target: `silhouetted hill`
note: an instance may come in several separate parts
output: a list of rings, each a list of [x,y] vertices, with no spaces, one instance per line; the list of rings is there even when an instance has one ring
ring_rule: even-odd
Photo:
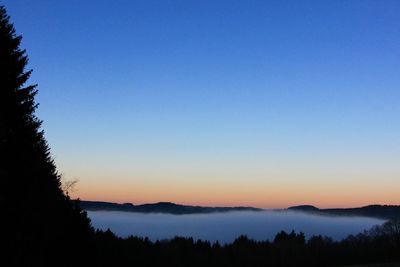
[[[370,205],[362,207],[354,208],[342,208],[324,209],[320,209],[311,205],[301,205],[297,206],[289,207],[288,210],[292,210],[323,215],[348,216],[356,216],[371,217],[385,219],[400,219],[400,205]]]
[[[135,205],[131,203],[124,203],[122,204],[109,202],[95,201],[80,201],[80,207],[85,210],[92,211],[100,210],[111,211],[139,212],[144,213],[157,213],[180,214],[210,213],[217,212],[242,211],[262,211],[262,209],[251,207],[245,207],[241,206],[237,207],[212,207],[198,206],[184,205],[168,202],[162,202],[147,204]],[[290,206],[287,210],[298,211],[320,215],[339,216],[357,216],[370,217],[384,219],[391,219],[400,218],[400,206],[396,205],[371,205],[355,208],[344,208],[320,209],[311,205]]]
[[[85,210],[93,211],[97,210],[118,211],[132,212],[151,213],[158,213],[181,214],[210,213],[215,212],[242,211],[261,211],[262,209],[251,207],[209,207],[199,206],[181,205],[169,202],[161,202],[149,204],[135,205],[128,203],[121,204],[117,203],[106,202],[96,201],[80,201],[80,207]]]

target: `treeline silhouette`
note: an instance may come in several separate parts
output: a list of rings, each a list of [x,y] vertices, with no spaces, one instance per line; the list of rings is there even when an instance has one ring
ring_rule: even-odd
[[[140,238],[132,236],[127,238],[118,238],[110,230],[104,231],[97,231],[95,235],[97,256],[99,266],[240,266],[328,266],[356,264],[364,264],[394,262],[400,262],[400,221],[389,221],[381,226],[377,226],[368,231],[355,235],[351,235],[340,241],[335,241],[328,237],[322,236],[314,236],[307,240],[303,233],[287,233],[283,231],[277,234],[273,241],[256,241],[240,235],[232,244],[221,245],[217,242],[213,244],[207,241],[195,240],[188,238],[177,237],[170,240],[152,242],[145,238]]]
[[[364,233],[338,242],[326,237],[316,236],[306,241],[302,233],[279,233],[273,241],[256,242],[242,235],[231,244],[221,246],[219,243],[211,244],[206,241],[195,241],[189,238],[175,238],[171,240],[151,242],[147,239],[131,237],[125,239],[117,237],[110,231],[94,231],[85,212],[80,209],[78,202],[72,201],[62,190],[60,178],[41,127],[41,121],[34,115],[37,105],[34,98],[37,92],[36,85],[25,85],[31,74],[32,70],[25,70],[28,60],[25,50],[20,49],[21,37],[16,34],[4,7],[0,7],[0,210],[2,216],[0,220],[0,266],[324,266],[336,264],[366,263],[400,261],[399,221],[393,221]]]
[[[1,214],[0,225],[1,234],[0,238],[1,248],[0,266],[74,266],[78,263],[88,263],[87,251],[93,248],[93,230],[86,215],[61,189],[60,177],[50,153],[49,147],[45,139],[40,120],[34,114],[37,107],[34,97],[37,93],[36,85],[25,85],[33,70],[25,70],[28,60],[25,50],[20,49],[21,36],[17,36],[4,7],[0,7],[0,210]]]

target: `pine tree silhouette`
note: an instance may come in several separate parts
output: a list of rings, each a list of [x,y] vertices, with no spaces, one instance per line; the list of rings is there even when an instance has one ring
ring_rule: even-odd
[[[28,58],[25,51],[20,48],[21,36],[17,36],[4,7],[0,7],[0,206],[2,215],[0,228],[3,232],[1,240],[5,248],[0,261],[9,260],[7,266],[75,266],[80,265],[90,249],[91,236],[93,232],[86,214],[62,192],[60,178],[53,160],[41,126],[41,122],[34,114],[37,107],[35,96],[37,92],[36,85],[25,85],[33,70],[25,70],[28,62]]]

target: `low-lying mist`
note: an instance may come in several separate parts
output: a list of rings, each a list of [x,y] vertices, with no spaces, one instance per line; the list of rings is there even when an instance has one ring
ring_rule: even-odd
[[[105,230],[109,228],[117,235],[122,237],[126,237],[131,235],[143,237],[147,237],[153,241],[172,238],[176,236],[191,237],[198,239],[207,240],[213,242],[218,241],[222,243],[227,243],[231,242],[240,235],[246,235],[251,238],[257,240],[273,239],[278,231],[284,230],[288,232],[294,230],[298,232],[303,232],[307,238],[314,235],[325,235],[333,238],[339,240],[351,234],[356,234],[370,228],[375,225],[383,223],[383,220],[363,217],[346,217],[324,216],[313,215],[300,212],[288,211],[233,212],[202,214],[178,215],[151,213],[141,213],[106,211],[89,211],[88,214],[92,221],[93,227]]]

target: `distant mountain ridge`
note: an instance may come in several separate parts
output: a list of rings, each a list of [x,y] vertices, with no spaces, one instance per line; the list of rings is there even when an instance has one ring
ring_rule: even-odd
[[[208,207],[200,206],[182,205],[169,202],[161,202],[148,204],[134,205],[131,203],[126,203],[122,204],[109,202],[95,201],[80,201],[80,207],[85,210],[90,211],[97,211],[101,210],[106,211],[122,211],[129,212],[152,213],[184,214],[209,213],[217,212],[240,211],[261,211],[262,209],[251,207],[245,207],[241,206],[237,207]]]
[[[263,209],[243,206],[233,207],[213,207],[201,206],[183,205],[170,202],[162,202],[147,204],[135,205],[131,203],[118,203],[99,201],[85,201],[83,200],[79,202],[82,209],[89,211],[119,211],[145,213],[161,213],[181,215],[184,214],[199,214],[219,212],[240,211],[263,211]],[[323,209],[310,205],[299,205],[297,206],[293,206],[283,210],[275,210],[278,211],[282,211],[286,210],[293,211],[299,211],[312,214],[327,216],[358,216],[376,218],[388,220],[391,219],[400,219],[400,205],[370,205],[362,207],[352,208],[339,208]]]
[[[400,205],[370,205],[362,207],[352,208],[342,208],[320,209],[311,205],[300,205],[296,206],[290,207],[286,210],[299,211],[321,215],[340,216],[357,216],[370,217],[384,219],[400,219]]]

